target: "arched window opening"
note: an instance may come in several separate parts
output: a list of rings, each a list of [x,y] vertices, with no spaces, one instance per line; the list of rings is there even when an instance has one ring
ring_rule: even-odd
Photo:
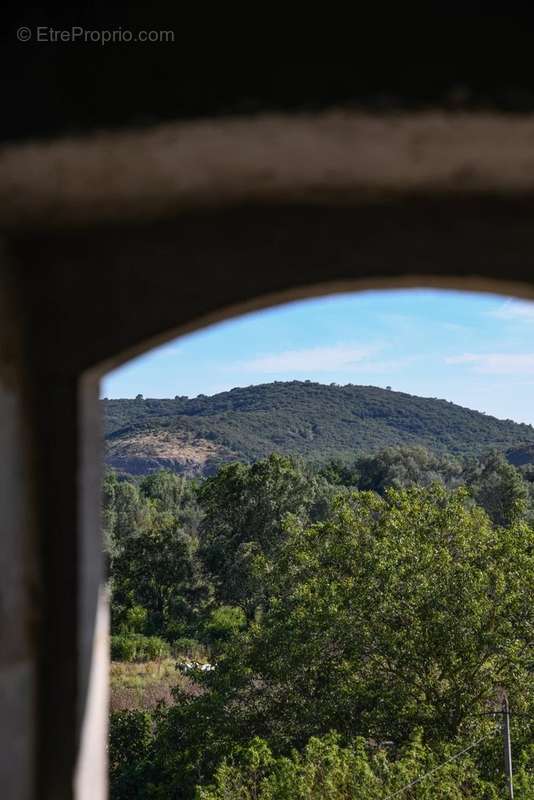
[[[506,778],[502,755],[503,698],[511,709],[511,736],[516,785],[528,792],[532,733],[531,651],[534,500],[534,416],[531,404],[534,360],[528,339],[534,325],[534,305],[498,295],[428,289],[397,289],[308,299],[241,316],[174,340],[108,374],[102,382],[101,414],[105,433],[102,524],[111,604],[110,736],[109,745],[111,799],[156,796],[217,800],[230,797],[301,797],[368,798],[399,796],[410,787],[416,797],[439,796],[446,790],[474,800],[504,791]]]

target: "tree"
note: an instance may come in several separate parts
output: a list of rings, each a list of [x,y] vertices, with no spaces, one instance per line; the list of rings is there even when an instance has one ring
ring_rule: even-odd
[[[501,453],[493,451],[478,461],[470,460],[466,469],[465,481],[471,488],[475,501],[484,508],[495,524],[508,526],[512,525],[526,513],[528,502],[528,487],[521,474],[514,466],[507,462]]]
[[[218,599],[225,604],[241,606],[251,619],[263,595],[263,591],[255,576],[254,563],[259,556],[272,558],[284,539],[283,521],[289,512],[301,519],[307,519],[307,511],[313,500],[317,483],[289,458],[274,454],[268,458],[251,466],[239,463],[222,466],[214,477],[207,479],[199,491],[199,501],[205,516],[200,527],[202,557],[216,584]]]
[[[154,762],[152,749],[154,742],[154,722],[150,713],[146,711],[132,710],[115,712],[110,717],[109,749],[110,794],[113,800],[141,800],[146,797],[145,793],[147,780],[150,774],[150,768]]]
[[[109,472],[104,476],[103,487],[103,522],[104,538],[108,552],[113,553],[119,550],[123,545],[127,538],[137,533],[148,524],[145,508],[137,486],[129,480],[120,480],[115,473]]]
[[[530,590],[533,580],[533,531],[522,524],[507,528],[495,528],[482,510],[473,506],[465,489],[450,493],[438,486],[387,491],[383,498],[372,492],[361,492],[340,500],[333,519],[308,526],[293,518],[283,544],[271,563],[265,560],[263,578],[269,589],[263,615],[230,642],[201,699],[183,699],[173,712],[177,730],[190,730],[189,757],[194,753],[201,763],[214,762],[228,749],[259,734],[278,752],[287,753],[291,747],[303,747],[310,737],[337,730],[345,741],[357,734],[367,739],[405,741],[418,726],[431,744],[452,740],[462,734],[472,734],[498,686],[508,687],[515,709],[528,709],[533,618]],[[207,749],[197,726],[200,718],[217,745]]]
[[[461,474],[461,464],[449,456],[437,455],[429,452],[422,447],[399,447],[384,449],[377,454],[358,458],[354,466],[354,473],[359,477],[355,485],[361,490],[372,490],[382,494],[390,487],[401,488],[418,485],[427,486],[434,482],[440,482],[449,487],[459,483]]]
[[[164,512],[172,514],[178,523],[190,532],[196,533],[202,516],[197,497],[197,485],[196,481],[174,473],[169,470],[161,470],[148,474],[141,482],[139,488],[141,495],[156,512]]]
[[[113,585],[112,606],[112,627],[117,632],[131,632],[131,609],[144,608],[147,614],[140,633],[163,636],[170,641],[196,632],[202,621],[202,615],[209,606],[211,595],[211,588],[205,576],[198,554],[198,539],[180,529],[171,514],[161,513],[154,520],[150,531],[128,538],[120,552],[112,562]]]
[[[168,470],[161,470],[151,473],[144,478],[140,485],[140,492],[146,498],[154,501],[159,509],[165,511],[174,511],[177,505],[179,507],[185,494],[187,482],[185,478],[174,473]]]

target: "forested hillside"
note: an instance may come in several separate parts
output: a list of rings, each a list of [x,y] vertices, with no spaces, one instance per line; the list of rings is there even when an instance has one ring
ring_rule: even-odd
[[[137,474],[146,474],[162,467],[191,475],[213,474],[221,463],[237,460],[251,462],[267,456],[274,451],[322,462],[330,458],[351,459],[357,454],[369,454],[391,446],[422,446],[438,454],[479,455],[491,449],[512,453],[513,463],[530,463],[534,455],[534,427],[496,418],[436,398],[424,398],[375,387],[292,381],[237,388],[210,397],[203,395],[191,399],[177,396],[173,399],[119,399],[102,401],[106,440],[106,462],[117,470]]]

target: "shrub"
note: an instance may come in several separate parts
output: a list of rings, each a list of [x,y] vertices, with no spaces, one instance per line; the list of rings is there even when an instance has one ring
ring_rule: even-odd
[[[241,608],[233,606],[222,606],[213,610],[206,625],[206,634],[208,641],[212,644],[216,644],[230,639],[246,626],[246,618],[245,613]]]
[[[138,604],[128,609],[125,614],[125,621],[128,631],[134,633],[141,633],[147,621],[148,613],[146,609]]]
[[[111,657],[112,661],[133,661],[135,656],[136,649],[136,645],[133,637],[125,635],[116,635],[111,637]]]
[[[127,635],[111,636],[111,659],[114,661],[146,661],[159,659],[170,655],[170,648],[167,642],[160,638],[155,636],[149,637],[138,634],[131,634]]]

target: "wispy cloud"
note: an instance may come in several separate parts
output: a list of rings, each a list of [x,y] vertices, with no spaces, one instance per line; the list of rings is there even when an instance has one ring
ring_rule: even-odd
[[[507,300],[497,308],[487,312],[488,315],[501,320],[534,323],[534,302],[521,301],[517,300]]]
[[[518,374],[522,375],[529,374],[534,374],[534,353],[519,354],[501,353],[479,354],[466,353],[448,357],[445,360],[447,364],[456,365],[471,365],[476,372],[488,374]]]
[[[279,373],[332,371],[350,368],[360,365],[376,353],[379,347],[375,345],[360,346],[354,345],[339,344],[334,346],[316,347],[294,350],[289,350],[259,356],[250,360],[238,362],[235,366],[239,371],[261,373]]]

